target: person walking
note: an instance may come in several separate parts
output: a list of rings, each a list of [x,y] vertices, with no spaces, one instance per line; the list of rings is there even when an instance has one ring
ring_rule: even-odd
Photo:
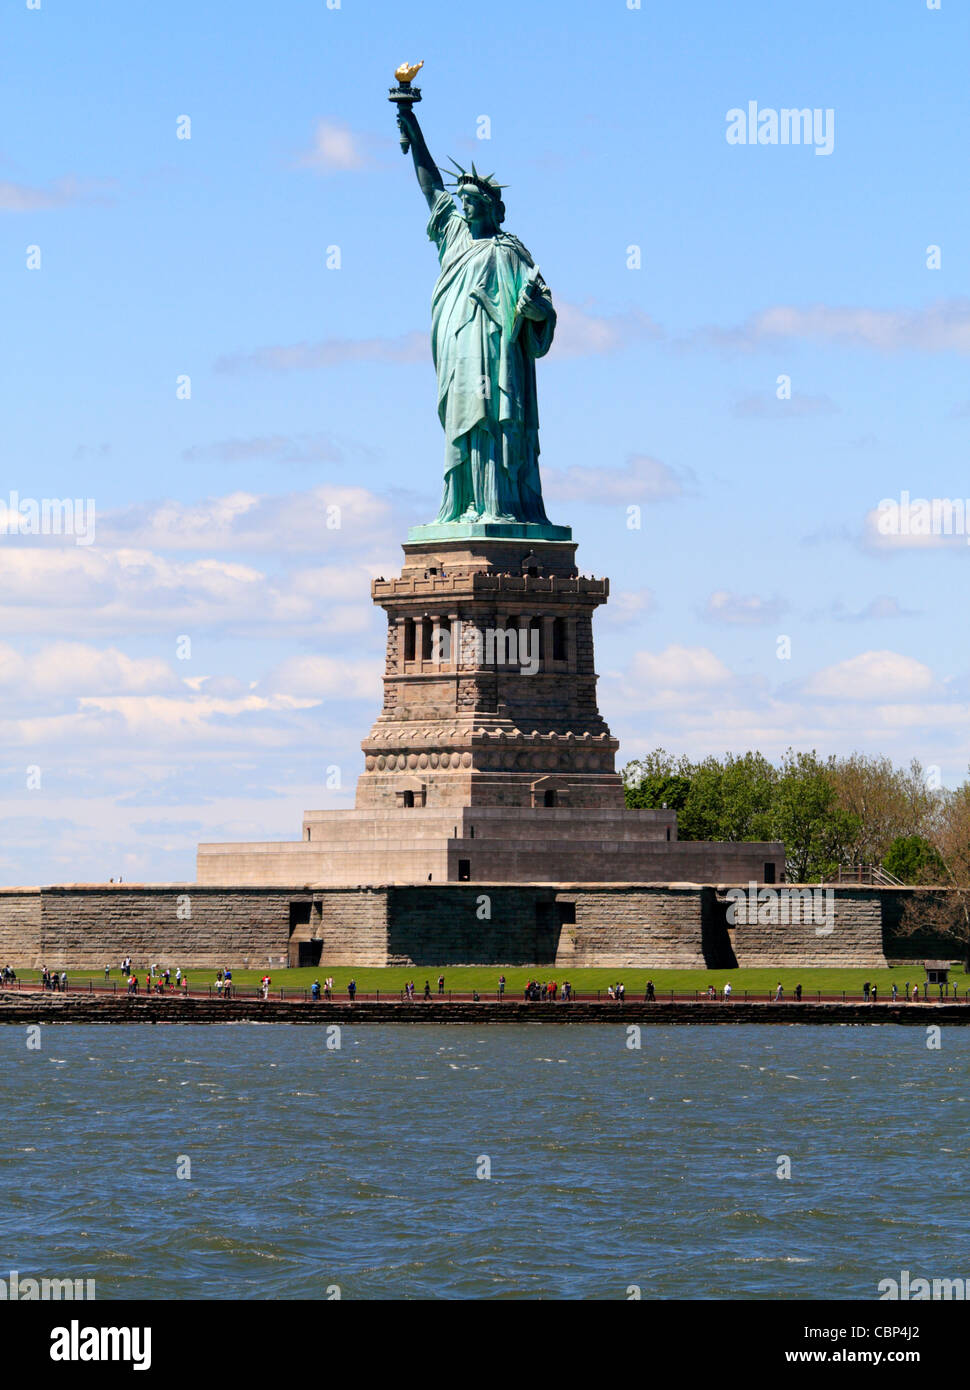
[[[439,996],[444,994],[445,990],[445,978],[443,974],[440,974],[437,983],[437,991]]]
[[[784,992],[782,983],[779,981],[776,987],[775,996],[775,1002],[781,1002],[783,999]]]
[[[729,981],[724,984],[723,995],[725,1002],[730,1002],[732,991],[732,986]]]

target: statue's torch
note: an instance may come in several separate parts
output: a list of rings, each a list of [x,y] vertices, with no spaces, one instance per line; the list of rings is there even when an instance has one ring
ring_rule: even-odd
[[[390,90],[388,100],[399,105],[398,125],[402,132],[400,141],[402,153],[407,154],[410,147],[410,140],[404,130],[400,117],[400,106],[405,103],[409,108],[422,99],[420,89],[410,86],[413,78],[424,64],[423,60],[415,65],[403,63],[396,69],[394,74],[400,84]]]

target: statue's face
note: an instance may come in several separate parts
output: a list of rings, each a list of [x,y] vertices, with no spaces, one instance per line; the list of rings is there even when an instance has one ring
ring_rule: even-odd
[[[466,186],[462,188],[460,194],[463,215],[468,224],[474,221],[483,222],[494,222],[490,200],[475,188]]]

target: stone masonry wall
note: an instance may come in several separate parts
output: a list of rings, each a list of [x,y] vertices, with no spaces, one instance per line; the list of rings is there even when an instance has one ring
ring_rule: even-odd
[[[238,888],[218,889],[192,885],[52,887],[42,889],[42,914],[39,955],[31,964],[72,967],[116,967],[128,953],[141,968],[151,962],[181,967],[239,965],[259,966],[286,956],[289,927],[289,906],[292,901],[312,899],[312,894],[281,889]]]
[[[771,968],[785,966],[842,968],[847,967],[875,968],[887,966],[883,943],[882,903],[878,890],[840,886],[830,890],[831,898],[816,897],[812,903],[792,895],[785,910],[785,889],[780,889],[779,921],[745,921],[747,902],[738,903],[737,924],[730,932],[739,966]]]
[[[556,962],[559,967],[580,966],[670,968],[700,968],[704,966],[702,913],[705,896],[713,897],[713,889],[632,886],[559,892],[558,899],[575,901],[576,926],[564,925]]]
[[[833,890],[831,919],[814,920],[811,910],[788,922],[727,921],[727,888],[692,884],[421,884],[406,886],[325,888],[106,885],[0,890],[0,963],[31,967],[115,969],[126,953],[142,968],[150,961],[190,970],[229,964],[255,967],[300,959],[299,943],[316,943],[308,949],[319,966],[440,966],[451,964],[553,964],[559,973],[584,966],[618,968],[845,967],[878,968],[890,959],[959,958],[959,946],[934,936],[900,936],[897,919],[909,891],[844,885]]]
[[[14,966],[31,963],[39,953],[41,938],[41,891],[36,888],[17,889],[0,889],[0,968],[9,965]]]

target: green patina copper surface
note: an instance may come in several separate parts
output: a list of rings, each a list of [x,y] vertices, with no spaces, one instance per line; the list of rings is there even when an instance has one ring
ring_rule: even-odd
[[[535,361],[551,347],[557,318],[551,294],[526,247],[501,227],[505,212],[500,186],[492,179],[459,169],[455,181],[460,211],[430,156],[411,104],[398,104],[399,125],[412,153],[419,183],[430,207],[428,234],[437,247],[441,270],[432,297],[432,350],[438,385],[438,414],[445,433],[445,474],[442,504],[434,523],[411,529],[409,540],[508,536],[518,539],[569,540],[571,528],[552,525],[545,514],[538,463],[539,448]]]

